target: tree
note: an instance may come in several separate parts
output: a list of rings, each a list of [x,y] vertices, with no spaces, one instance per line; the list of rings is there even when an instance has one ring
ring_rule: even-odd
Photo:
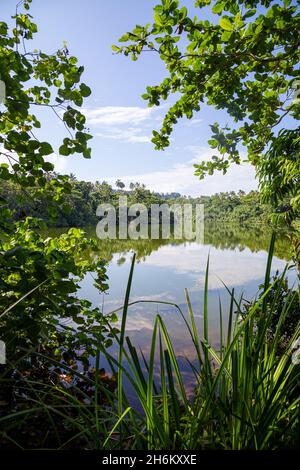
[[[119,179],[117,179],[115,185],[116,183],[116,187],[122,190],[123,189],[125,188],[125,184]]]
[[[300,160],[299,155],[300,133],[300,128],[296,129],[289,129],[281,130],[276,139],[268,151],[262,157],[257,164],[257,171],[264,200],[273,204],[278,210],[280,216],[284,216],[284,220],[290,225],[295,219],[300,217],[300,194],[299,190],[300,178]]]
[[[70,181],[76,181],[77,179],[75,174],[71,172],[69,176]]]
[[[90,271],[96,272],[96,284],[101,291],[107,289],[105,265],[97,253],[97,243],[86,239],[81,231],[72,228],[68,233],[56,238],[42,237],[40,231],[43,226],[40,220],[26,217],[23,213],[20,221],[4,196],[0,196],[0,336],[7,344],[9,364],[15,364],[15,360],[23,354],[21,347],[41,352],[47,351],[60,359],[65,348],[76,353],[77,333],[57,328],[62,317],[72,319],[78,326],[83,349],[87,348],[83,356],[85,363],[93,348],[93,333],[87,331],[94,321],[102,322],[103,315],[99,309],[92,308],[91,303],[76,296],[79,281]],[[91,152],[87,142],[91,137],[85,128],[85,117],[79,110],[84,98],[91,94],[89,87],[80,81],[83,69],[65,47],[49,55],[42,51],[30,51],[28,45],[37,29],[28,12],[30,0],[17,3],[25,9],[14,16],[15,26],[12,32],[4,21],[0,23],[0,43],[1,81],[5,84],[6,94],[4,109],[0,114],[0,156],[8,161],[0,164],[0,192],[9,185],[18,193],[24,194],[34,207],[41,202],[48,207],[51,217],[55,218],[58,207],[62,207],[72,187],[68,177],[53,172],[53,164],[47,161],[47,156],[53,153],[53,146],[48,142],[39,140],[38,131],[42,124],[33,112],[40,107],[46,108],[64,123],[68,133],[59,147],[59,153],[66,156],[78,153],[89,159]],[[104,330],[95,334],[97,341],[104,340]]]
[[[171,106],[166,115],[160,131],[153,131],[153,142],[158,150],[169,146],[169,138],[175,124],[185,115],[189,120],[200,110],[203,103],[225,110],[231,119],[231,124],[222,128],[218,123],[211,124],[212,136],[208,144],[219,152],[209,160],[195,164],[195,174],[201,178],[219,169],[225,174],[231,163],[240,164],[242,160],[241,150],[247,149],[247,159],[258,169],[262,188],[266,196],[274,190],[274,180],[281,189],[277,194],[276,198],[286,194],[285,176],[289,171],[291,160],[287,155],[295,125],[300,113],[299,82],[295,79],[299,76],[300,42],[299,37],[300,17],[298,8],[299,0],[278,2],[271,0],[195,0],[195,7],[199,9],[201,19],[189,16],[187,8],[179,5],[179,0],[162,0],[154,9],[154,18],[152,24],[140,26],[122,36],[119,41],[127,43],[123,46],[113,46],[113,50],[135,59],[146,50],[159,55],[167,70],[167,77],[158,86],[148,86],[143,98],[148,101],[149,106],[158,106],[176,92],[179,96],[175,104]],[[293,138],[294,177],[292,193],[288,192],[295,213],[299,210],[300,189],[299,168],[299,138]],[[274,165],[274,152],[283,152]],[[270,203],[275,199],[266,197]],[[281,169],[277,177],[278,164]]]
[[[103,181],[99,186],[98,184],[97,190],[99,197],[102,202],[107,202],[107,203],[112,201],[113,191],[113,190],[110,184],[105,181]]]
[[[285,129],[280,131],[276,140],[272,144],[270,148],[257,163],[257,173],[259,178],[263,201],[271,203],[276,209],[275,217],[273,217],[276,221],[283,222],[288,225],[290,232],[289,236],[293,245],[299,273],[300,273],[300,239],[298,230],[294,227],[293,222],[300,218],[300,156],[299,152],[300,140],[300,128],[296,129]]]

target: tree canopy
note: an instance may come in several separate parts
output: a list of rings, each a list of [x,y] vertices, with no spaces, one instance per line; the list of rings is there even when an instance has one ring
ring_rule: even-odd
[[[87,144],[91,137],[85,130],[85,116],[77,109],[82,105],[84,97],[90,96],[91,89],[80,80],[85,67],[77,65],[77,58],[70,55],[68,50],[65,46],[61,49],[51,54],[36,50],[32,51],[27,50],[27,41],[32,39],[37,30],[36,24],[32,22],[31,16],[27,11],[32,0],[27,0],[22,3],[25,11],[14,16],[15,26],[12,33],[5,22],[0,22],[0,46],[1,68],[0,79],[5,85],[6,96],[4,109],[0,115],[0,155],[7,161],[0,164],[0,179],[17,182],[22,188],[33,187],[38,191],[48,191],[52,194],[48,202],[59,199],[59,195],[69,189],[66,177],[58,175],[54,179],[49,177],[49,172],[54,169],[54,165],[47,160],[47,156],[54,153],[52,145],[48,142],[40,141],[35,134],[42,125],[33,110],[43,107],[49,108],[64,124],[68,131],[68,135],[63,141],[59,148],[59,154],[67,156],[76,152],[89,159],[91,151]]]
[[[91,137],[85,128],[85,117],[79,110],[84,98],[90,95],[91,91],[80,79],[84,68],[77,64],[77,60],[65,47],[51,54],[38,50],[30,51],[28,43],[37,31],[37,27],[28,11],[31,0],[26,0],[18,3],[17,11],[13,19],[15,23],[12,31],[5,22],[0,22],[0,50],[1,72],[0,79],[5,89],[6,98],[0,113],[0,183],[2,195],[0,199],[0,263],[1,267],[0,286],[0,336],[7,344],[7,351],[10,362],[20,354],[20,348],[25,347],[53,352],[59,359],[63,350],[69,347],[76,354],[76,336],[71,331],[59,330],[58,325],[63,317],[72,318],[75,324],[80,325],[81,341],[91,348],[93,332],[87,335],[87,330],[97,318],[101,324],[102,312],[92,307],[90,302],[77,298],[76,293],[79,288],[78,282],[89,271],[96,273],[95,284],[101,290],[107,289],[105,263],[96,253],[96,243],[85,238],[80,230],[74,229],[55,239],[42,237],[40,231],[43,226],[41,220],[28,217],[25,210],[16,218],[6,188],[11,187],[16,201],[21,195],[35,207],[38,201],[43,201],[44,207],[48,208],[51,219],[56,217],[72,187],[67,176],[53,173],[54,166],[46,158],[54,152],[51,143],[39,139],[38,132],[42,124],[34,114],[37,109],[46,108],[63,122],[68,134],[60,145],[58,152],[65,156],[78,153],[89,159],[91,151],[87,143]],[[99,329],[95,333],[98,341],[105,331]]]
[[[210,146],[218,151],[212,159],[195,164],[195,174],[201,178],[219,169],[225,174],[231,163],[240,164],[246,148],[247,158],[257,169],[265,199],[273,203],[288,197],[287,212],[299,216],[300,205],[299,160],[299,137],[294,129],[300,113],[299,86],[299,34],[300,25],[299,0],[278,2],[271,0],[195,0],[194,5],[199,11],[199,17],[190,15],[184,1],[174,0],[162,0],[154,9],[153,21],[145,26],[137,25],[133,30],[123,35],[119,41],[125,45],[112,46],[114,51],[136,59],[145,51],[157,53],[167,69],[166,76],[160,84],[148,87],[143,97],[150,106],[158,106],[175,93],[176,103],[170,106],[159,132],[154,130],[152,141],[157,149],[163,149],[170,144],[169,138],[177,121],[184,116],[190,119],[205,103],[219,109],[225,110],[231,122],[223,128],[217,122],[211,124],[212,135],[209,141]],[[289,174],[292,165],[294,177]],[[280,151],[280,158],[274,157]],[[293,149],[291,156],[290,145]]]

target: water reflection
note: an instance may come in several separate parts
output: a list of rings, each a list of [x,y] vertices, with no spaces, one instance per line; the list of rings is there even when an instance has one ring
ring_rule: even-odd
[[[92,279],[87,277],[82,284],[82,295],[103,308],[106,313],[122,305],[129,272],[131,255],[133,251],[137,253],[137,264],[135,270],[130,300],[162,300],[176,303],[186,312],[184,288],[188,289],[194,311],[198,319],[201,332],[201,323],[205,272],[208,255],[210,256],[209,299],[210,336],[213,343],[217,345],[219,336],[219,298],[223,305],[223,315],[225,323],[229,297],[223,283],[230,289],[234,288],[237,296],[243,295],[245,299],[252,300],[257,293],[258,287],[263,281],[271,232],[269,228],[264,226],[250,227],[240,227],[215,224],[205,226],[204,244],[181,240],[98,240],[102,255],[109,261],[108,270],[110,288],[108,294],[100,295],[92,285]],[[187,355],[191,360],[193,353],[190,339],[185,332],[183,322],[173,307],[141,303],[130,308],[127,325],[127,331],[132,341],[146,353],[148,353],[154,317],[159,312],[165,321],[169,332],[175,342],[177,353],[182,356]],[[289,241],[282,233],[277,239],[272,269],[272,273],[283,270],[290,257]],[[291,281],[296,278],[295,271],[289,274]],[[89,229],[89,236],[94,233]]]
[[[221,300],[223,308],[223,319],[226,324],[229,298],[223,283],[230,289],[235,288],[236,296],[242,296],[248,300],[253,300],[264,277],[268,248],[271,236],[270,226],[238,226],[219,224],[205,224],[204,244],[182,240],[98,240],[101,255],[108,261],[109,293],[100,295],[94,287],[92,276],[87,276],[81,284],[81,295],[102,308],[107,313],[121,306],[123,302],[129,273],[131,256],[134,251],[137,258],[130,301],[143,300],[169,301],[177,304],[186,312],[184,288],[188,289],[200,332],[202,327],[201,322],[203,307],[203,295],[205,272],[208,254],[210,257],[209,296],[209,321],[210,339],[217,347],[219,340],[219,301]],[[143,303],[130,307],[127,325],[127,332],[134,344],[141,347],[146,356],[149,348],[155,314],[160,313],[176,346],[176,351],[179,356],[188,356],[191,361],[194,353],[182,320],[173,307]],[[280,233],[277,238],[272,268],[272,273],[283,270],[287,262],[291,259],[290,243],[285,233]],[[84,229],[89,237],[96,237],[95,226]],[[289,271],[289,277],[291,284],[296,280],[296,271]],[[50,234],[54,236],[63,231],[55,228]]]
[[[266,225],[247,226],[247,225],[242,226],[217,223],[214,224],[206,223],[204,233],[204,245],[209,245],[222,250],[236,250],[243,251],[246,247],[252,252],[263,251],[267,251],[269,244],[272,231],[270,227]],[[171,238],[167,240],[98,240],[99,246],[103,255],[109,262],[117,252],[119,255],[118,264],[123,264],[126,260],[122,255],[132,251],[136,253],[137,261],[143,261],[155,251],[164,246],[171,246],[185,245],[190,242],[183,240],[176,240]],[[276,242],[275,255],[286,260],[290,259],[290,243],[285,233],[283,232],[279,234]],[[88,236],[92,237],[96,237],[95,227],[87,227],[85,230]],[[56,229],[56,234],[61,229]]]
[[[251,301],[256,296],[259,285],[263,282],[267,258],[267,252],[272,232],[268,226],[246,227],[228,226],[220,224],[206,225],[204,244],[182,240],[98,240],[101,255],[108,260],[109,292],[101,295],[93,286],[93,279],[88,275],[81,284],[81,295],[102,308],[107,313],[121,306],[123,302],[128,278],[132,253],[135,252],[137,256],[130,301],[144,300],[173,302],[179,305],[183,312],[187,316],[184,288],[188,289],[200,336],[202,332],[203,293],[206,265],[209,254],[210,257],[209,296],[208,304],[210,341],[217,349],[219,344],[219,306],[221,301],[224,332],[227,324],[230,299],[223,283],[230,289],[235,288],[235,295]],[[188,391],[193,392],[194,377],[186,358],[193,363],[197,357],[182,318],[174,307],[153,303],[140,303],[129,308],[127,327],[127,334],[137,349],[141,349],[147,359],[149,355],[154,320],[157,313],[163,318],[172,341]],[[291,256],[289,242],[284,233],[278,235],[272,267],[272,273],[283,270]],[[137,406],[127,379],[124,383],[133,405]],[[289,272],[291,285],[296,279],[296,270]],[[95,228],[86,229],[88,236],[95,236]],[[117,355],[116,345],[111,345],[110,354]],[[109,365],[102,359],[101,366],[109,370]]]

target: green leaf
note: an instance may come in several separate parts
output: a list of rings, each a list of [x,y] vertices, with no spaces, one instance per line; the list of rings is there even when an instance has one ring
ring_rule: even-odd
[[[70,151],[67,146],[63,145],[61,145],[59,149],[59,154],[65,156],[66,156],[70,155]]]
[[[221,40],[224,42],[230,41],[228,40],[230,39],[232,35],[232,31],[224,31],[221,36]]]
[[[218,141],[215,139],[210,139],[208,140],[208,144],[209,144],[211,148],[216,148],[218,145]]]
[[[253,16],[254,14],[255,16],[256,10],[254,9],[250,9],[252,10],[248,10],[243,16],[243,19],[246,19]],[[251,23],[250,23],[251,25],[253,24]]]
[[[84,158],[90,159],[91,157],[91,148],[86,148],[83,152],[83,154]]]
[[[232,23],[231,23],[229,19],[224,17],[220,19],[220,25],[222,28],[223,29],[227,31],[234,31],[234,27]]]
[[[154,15],[154,20],[157,25],[162,26],[163,26],[163,24],[160,14],[156,12]]]
[[[42,166],[43,170],[46,171],[53,171],[54,169],[54,165],[52,163],[48,162],[44,162]]]
[[[241,20],[241,16],[240,12],[238,12],[235,17],[235,25],[238,26],[242,23]]]
[[[224,2],[219,2],[221,3],[217,3],[213,6],[212,11],[213,13],[217,14],[222,12],[224,7]]]
[[[180,19],[181,21],[187,17],[187,15],[188,11],[186,7],[185,6],[181,8],[180,13]]]
[[[86,84],[82,83],[81,82],[80,88],[81,94],[83,97],[87,97],[90,96],[91,92],[91,90]]]
[[[43,155],[49,155],[53,153],[53,149],[51,145],[47,142],[42,142],[40,148],[40,154]]]

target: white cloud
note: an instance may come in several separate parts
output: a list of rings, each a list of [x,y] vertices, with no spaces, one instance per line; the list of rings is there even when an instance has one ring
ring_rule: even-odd
[[[202,146],[190,145],[186,147],[186,150],[192,154],[194,156],[187,162],[194,164],[194,163],[198,163],[202,161],[207,161],[211,160],[211,157],[217,153],[219,153],[207,147]]]
[[[175,164],[169,169],[142,174],[130,175],[118,175],[127,186],[131,181],[138,181],[146,185],[148,189],[159,192],[179,192],[183,194],[194,196],[201,195],[211,195],[219,192],[244,190],[246,192],[257,188],[257,183],[255,179],[255,170],[250,164],[244,163],[240,165],[233,164],[225,176],[220,171],[211,176],[207,176],[204,180],[200,180],[194,174],[195,169],[193,164],[202,161],[207,161],[216,153],[211,149],[203,147],[188,147],[187,150],[192,154],[192,158],[185,163]],[[115,177],[106,179],[112,183],[117,179]]]
[[[198,125],[203,122],[203,119],[198,119],[198,118],[196,119],[192,119],[187,121],[186,124],[188,127],[192,127],[193,126]]]
[[[267,255],[266,251],[252,252],[249,248],[245,248],[242,252],[238,247],[234,252],[229,249],[222,250],[222,256],[219,256],[220,250],[212,246],[188,243],[185,245],[174,246],[170,245],[160,247],[157,251],[153,252],[146,260],[147,265],[172,270],[172,272],[179,274],[189,275],[196,280],[194,288],[197,291],[204,288],[205,276],[205,269],[207,261],[208,251],[210,254],[210,266],[209,289],[215,289],[223,288],[222,281],[229,287],[233,287],[239,285],[245,285],[253,281],[257,281],[264,277]],[[272,264],[272,273],[284,269],[286,262],[287,261],[274,257]],[[235,270],[232,269],[232,265],[233,255]],[[192,291],[191,286],[188,290]],[[238,271],[238,280],[236,275]]]
[[[88,124],[95,126],[100,125],[106,125],[111,126],[124,124],[137,125],[146,120],[149,119],[153,111],[153,108],[132,107],[110,106],[101,107],[92,109],[84,109],[83,112],[87,119]]]
[[[152,115],[158,111],[154,108],[133,107],[119,106],[106,106],[90,109],[84,109],[83,111],[87,119],[88,125],[100,130],[96,134],[96,136],[101,138],[126,142],[129,143],[147,143],[151,142],[151,132],[148,127],[155,127],[154,123],[156,119],[161,119],[161,117],[155,117]]]
[[[124,141],[131,143],[147,143],[151,142],[151,138],[143,133],[142,135],[143,129],[141,128],[135,128],[131,127],[126,129],[113,128],[106,132],[100,132],[95,135],[102,138]]]
[[[58,172],[59,173],[64,173],[67,171],[68,167],[68,158],[65,156],[60,156],[55,153],[54,153],[43,158],[47,161],[53,164],[54,166],[54,171]]]
[[[182,275],[197,317],[201,317],[203,312],[198,302],[202,303],[207,257],[210,251],[210,264],[209,289],[216,292],[211,294],[209,302],[210,312],[210,335],[218,341],[218,296],[213,294],[220,294],[224,306],[227,305],[229,297],[221,281],[225,283],[228,288],[236,287],[238,292],[243,290],[246,298],[250,301],[257,292],[257,286],[264,277],[267,255],[265,251],[252,252],[246,247],[242,250],[237,247],[234,252],[230,249],[221,250],[210,245],[201,245],[194,243],[187,243],[179,245],[166,245],[144,257],[140,273],[141,279],[146,279],[151,271],[152,280],[150,288],[146,282],[138,283],[133,282],[133,294],[130,298],[130,302],[139,300],[160,301],[169,301],[181,305],[184,300],[183,290],[177,288],[179,284],[177,280],[182,284]],[[176,339],[175,345],[179,350],[186,351],[188,357],[191,357],[192,350],[187,332],[175,308],[154,303],[141,303],[130,307],[126,327],[135,343],[143,345],[143,352],[151,343],[145,329],[152,332],[155,315],[159,312],[165,321],[169,334]],[[121,306],[124,302],[118,291],[116,296],[105,295],[104,300],[105,311],[108,312]],[[287,261],[274,257],[272,264],[272,275],[277,270],[282,271]],[[114,278],[119,280],[121,275],[115,273],[110,276],[112,286]],[[126,254],[126,263],[127,271],[131,260],[131,254]],[[292,283],[295,278],[296,272],[290,271],[290,279]],[[113,263],[117,262],[119,255],[114,255]],[[133,335],[135,330],[139,332],[138,338]],[[153,273],[157,273],[158,283]],[[118,316],[121,320],[121,311]],[[157,291],[156,295],[152,291]]]

